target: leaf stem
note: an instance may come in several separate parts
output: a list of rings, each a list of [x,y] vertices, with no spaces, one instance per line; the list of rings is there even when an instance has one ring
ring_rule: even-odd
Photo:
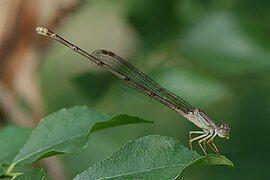
[[[15,166],[15,163],[12,163],[8,168],[5,174],[8,175],[6,174],[11,174],[11,173]]]

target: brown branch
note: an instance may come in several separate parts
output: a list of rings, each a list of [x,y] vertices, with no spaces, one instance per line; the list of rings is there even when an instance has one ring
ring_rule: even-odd
[[[58,26],[64,18],[78,7],[80,0],[48,0],[44,1],[28,0],[18,0],[14,1],[8,0],[1,0],[0,3],[0,79],[0,112],[7,116],[12,123],[19,125],[29,125],[33,126],[39,122],[44,110],[41,99],[39,84],[37,79],[38,71],[42,56],[46,51],[49,46],[48,42],[42,40],[36,35],[35,30],[36,26],[39,25],[54,28]],[[41,163],[48,171],[49,176],[53,179],[66,179],[61,162],[58,158],[54,157],[47,160],[42,160]],[[26,102],[29,107],[29,112],[25,111],[17,104],[17,97],[21,98]]]
[[[32,121],[30,120],[29,122],[30,117],[28,117],[23,111],[22,113],[20,106],[19,108],[14,97],[10,94],[8,89],[0,80],[0,107],[13,123],[19,125],[23,126],[27,125],[30,126],[34,125],[30,123]]]

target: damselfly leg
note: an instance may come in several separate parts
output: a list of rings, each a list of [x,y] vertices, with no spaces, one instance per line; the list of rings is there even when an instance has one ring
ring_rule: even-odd
[[[191,131],[190,133],[189,131],[189,138],[190,136],[189,144],[191,152],[193,149],[192,143],[195,141],[199,140],[206,137],[207,135],[208,137],[208,133],[207,133],[203,131]],[[192,134],[202,134],[202,135],[192,138]],[[195,159],[194,155],[194,151],[192,155],[193,157],[193,159]]]
[[[190,150],[194,150],[193,149],[192,143],[196,141],[198,141],[198,143],[200,147],[206,156],[207,154],[206,144],[218,155],[220,154],[218,149],[214,143],[213,141],[216,136],[216,134],[210,131],[211,132],[197,131],[192,131],[190,132],[189,133],[189,138],[190,138],[189,142]],[[192,134],[200,134],[202,135],[192,138]],[[193,155],[193,160],[194,158],[194,153]]]
[[[218,155],[220,154],[218,149],[214,143],[213,141],[216,135],[215,133],[211,138],[207,140],[207,143],[210,148]]]
[[[214,134],[210,131],[207,135],[207,136],[199,140],[198,143],[200,147],[203,151],[205,155],[207,155],[206,148],[205,144],[208,139],[212,137],[211,136]],[[202,143],[204,143],[204,146],[202,146]]]

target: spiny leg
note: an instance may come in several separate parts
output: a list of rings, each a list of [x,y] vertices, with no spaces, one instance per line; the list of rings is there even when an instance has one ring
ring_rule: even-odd
[[[201,135],[191,139],[189,141],[190,150],[192,151],[192,159],[195,159],[194,152],[191,150],[193,150],[192,143],[193,142],[200,139],[205,137],[208,136],[208,133],[202,132],[205,133]],[[202,133],[198,133],[196,134],[200,134]]]
[[[215,133],[207,142],[207,143],[212,150],[217,154],[219,155],[220,154],[218,149],[214,143],[213,141],[216,135]]]
[[[200,140],[198,143],[204,154],[207,155],[205,141],[210,137],[212,136],[210,135]],[[204,146],[202,146],[202,143],[204,143]]]
[[[189,134],[190,138],[189,142],[190,150],[193,150],[192,146],[192,142],[193,142],[202,138],[208,135],[208,134],[202,131],[191,131]],[[194,138],[191,137],[192,134],[203,134]]]
[[[207,149],[206,145],[206,141],[203,141],[203,147],[207,152],[207,150],[206,147]]]
[[[192,138],[192,134],[205,134],[205,132],[203,131],[190,131],[189,133],[189,137],[190,141]]]
[[[211,136],[213,137],[209,136],[206,138],[205,139],[207,140],[203,141],[203,147],[207,153],[207,151],[206,147],[207,149],[206,144],[207,143],[209,147],[213,150],[213,147],[211,145],[210,146],[208,142],[212,139],[213,140],[217,134],[216,133],[215,131],[214,133],[212,132],[209,133],[213,135]],[[208,141],[207,139],[208,137]]]
[[[209,136],[203,137],[205,138],[200,139],[198,143],[201,148],[203,151],[205,155],[207,155],[206,148],[206,147],[204,144],[204,148],[201,143],[203,142],[205,144],[205,141],[207,141],[207,139],[211,138],[213,134],[211,131],[208,135]]]
[[[215,144],[214,145],[214,141],[213,143],[212,141],[208,143],[209,147],[211,147],[212,150],[218,155],[220,155],[219,151]]]
[[[219,154],[219,152],[215,144],[211,141],[207,141],[208,146],[217,154]]]

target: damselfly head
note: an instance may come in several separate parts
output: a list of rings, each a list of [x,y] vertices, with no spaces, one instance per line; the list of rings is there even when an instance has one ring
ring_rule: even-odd
[[[218,126],[218,135],[219,137],[229,139],[230,129],[229,125],[225,123],[224,123]]]

